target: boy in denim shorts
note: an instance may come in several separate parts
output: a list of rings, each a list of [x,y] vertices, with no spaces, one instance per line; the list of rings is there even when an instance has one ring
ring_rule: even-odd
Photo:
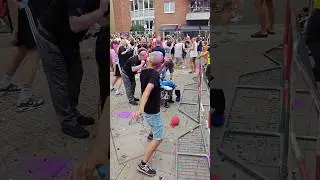
[[[142,114],[142,119],[146,121],[150,125],[152,132],[152,139],[148,145],[147,149],[141,162],[136,169],[141,172],[149,176],[155,176],[156,172],[148,163],[151,156],[155,151],[161,143],[164,137],[163,122],[160,115],[160,76],[158,71],[161,66],[163,62],[163,56],[161,52],[156,51],[149,54],[149,58],[147,62],[148,66],[147,68],[142,70],[140,76],[141,88],[142,96],[139,107],[138,111],[133,114],[133,118],[137,120]]]

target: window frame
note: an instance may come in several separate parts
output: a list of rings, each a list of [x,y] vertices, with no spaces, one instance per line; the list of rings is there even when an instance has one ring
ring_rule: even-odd
[[[164,13],[167,14],[171,14],[175,13],[175,2],[173,1],[165,1],[164,4]],[[166,11],[167,9],[166,8],[166,4],[168,4],[168,11]]]

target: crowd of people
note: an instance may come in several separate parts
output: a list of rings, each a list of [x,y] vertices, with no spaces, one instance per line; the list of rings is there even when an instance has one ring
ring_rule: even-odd
[[[164,62],[163,67],[159,73],[162,80],[166,79],[171,81],[173,78],[174,69],[184,69],[188,67],[190,68],[189,74],[196,74],[196,60],[201,58],[203,64],[207,64],[209,57],[209,43],[205,38],[199,35],[195,37],[191,38],[187,35],[183,38],[172,35],[168,35],[164,37],[156,34],[152,35],[140,35],[134,36],[130,34],[119,34],[121,33],[111,35],[110,44],[110,71],[115,73],[112,80],[110,89],[115,92],[116,95],[122,95],[123,93],[121,90],[122,84],[124,84],[126,94],[128,97],[129,103],[133,105],[137,105],[138,98],[134,97],[136,83],[135,82],[135,75],[144,65],[149,53],[156,51],[161,52],[164,58]],[[166,77],[169,70],[169,78]]]
[[[200,35],[196,37],[191,38],[187,36],[183,39],[179,37],[171,36],[151,35],[134,36],[127,34],[112,34],[110,41],[110,69],[114,75],[111,84],[110,90],[115,92],[116,95],[121,95],[121,87],[123,82],[128,101],[132,105],[138,106],[138,110],[133,114],[133,118],[137,120],[141,118],[149,124],[151,131],[148,137],[150,141],[142,159],[137,168],[141,172],[149,176],[156,176],[156,171],[149,164],[150,158],[161,143],[164,137],[164,130],[163,121],[160,114],[161,98],[161,80],[173,80],[173,74],[175,69],[181,69],[189,66],[191,75],[196,73],[196,60],[199,59],[204,65],[210,63],[209,46],[208,42],[203,39]],[[141,100],[135,96],[136,80],[135,75],[140,72],[141,96]],[[167,71],[169,71],[170,75],[167,79]],[[115,87],[117,82],[119,82],[119,86]]]
[[[105,0],[85,1],[68,1],[67,5],[61,1],[53,1],[56,3],[51,3],[51,1],[37,1],[31,0],[27,1],[13,0],[8,1],[0,1],[2,10],[4,4],[6,10],[9,9],[8,15],[12,21],[12,40],[11,44],[13,50],[12,57],[6,61],[7,65],[4,71],[3,79],[0,83],[0,95],[4,96],[11,93],[16,92],[20,94],[16,106],[18,114],[20,113],[42,107],[44,103],[44,99],[34,96],[31,90],[41,59],[43,68],[47,81],[52,102],[57,118],[61,126],[62,133],[74,138],[82,139],[90,136],[89,131],[85,129],[85,126],[95,124],[95,118],[85,116],[79,112],[78,108],[80,89],[83,73],[83,69],[81,57],[80,46],[81,41],[84,40],[88,30],[96,24],[99,24],[99,29],[97,33],[95,57],[99,71],[99,76],[101,108],[102,113],[101,118],[97,127],[97,136],[93,145],[88,155],[78,162],[73,169],[70,177],[75,180],[91,178],[93,173],[98,165],[108,163],[109,141],[109,108],[108,104],[109,90],[108,88],[110,83],[109,79],[108,56],[107,48],[108,44],[108,32],[107,21],[109,13],[109,1]],[[14,84],[13,78],[17,70],[20,66],[23,74],[20,85]]]

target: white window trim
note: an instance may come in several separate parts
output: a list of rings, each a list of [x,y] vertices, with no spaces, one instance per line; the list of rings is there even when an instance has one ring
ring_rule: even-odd
[[[170,14],[175,13],[175,7],[173,11],[165,11],[165,5],[164,7],[164,13],[166,14]],[[166,3],[172,4],[170,3],[174,3],[174,8],[175,6],[175,2],[171,1],[167,1],[165,3],[164,1],[164,5]],[[170,5],[168,6],[170,7]],[[169,9],[170,9],[171,8],[169,8]]]

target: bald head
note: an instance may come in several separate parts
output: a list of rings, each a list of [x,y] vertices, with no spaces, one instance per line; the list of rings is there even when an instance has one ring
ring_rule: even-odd
[[[161,65],[163,61],[163,55],[162,53],[158,51],[155,51],[149,54],[149,60],[150,66],[155,67],[157,67]]]

